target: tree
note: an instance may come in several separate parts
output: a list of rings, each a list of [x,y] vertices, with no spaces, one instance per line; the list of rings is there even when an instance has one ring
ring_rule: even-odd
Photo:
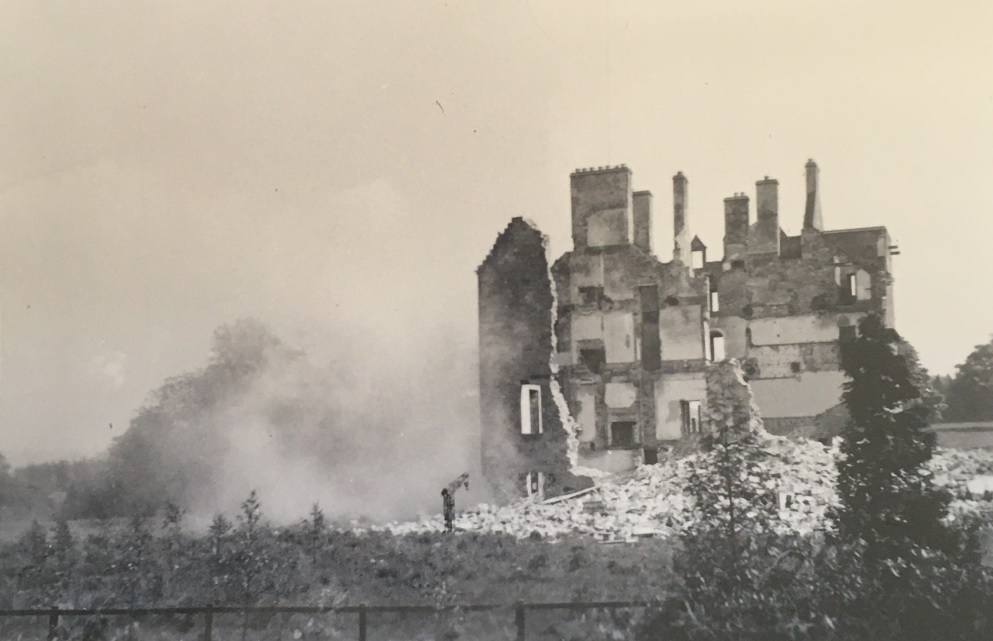
[[[182,522],[187,512],[172,501],[168,501],[164,509],[162,526],[163,536],[167,544],[173,545],[178,544],[182,534]]]
[[[54,567],[58,589],[64,601],[72,599],[73,593],[72,587],[77,561],[76,543],[67,520],[58,517],[52,527],[53,555]]]
[[[324,513],[316,502],[312,507],[310,515],[310,519],[306,522],[306,529],[308,542],[311,554],[311,563],[316,564],[318,553],[326,541],[327,527],[327,522]]]
[[[228,536],[232,526],[229,520],[223,514],[219,513],[214,516],[209,528],[208,533],[211,555],[215,557],[219,556],[223,551]]]
[[[10,473],[10,466],[3,454],[0,454],[0,507],[10,506],[14,497],[14,484],[13,479]]]
[[[768,529],[766,525],[773,516],[772,509],[774,501],[767,488],[770,478],[763,460],[766,456],[760,445],[764,432],[752,395],[737,361],[732,360],[712,366],[707,378],[706,431],[701,442],[702,451],[699,455],[687,489],[696,504],[697,522],[691,529],[687,540],[694,544],[703,543],[709,547],[716,545],[720,549],[726,577],[731,578],[749,535]]]
[[[36,604],[46,603],[51,595],[54,579],[50,561],[52,550],[49,544],[47,530],[35,519],[29,528],[20,538],[20,546],[24,562],[20,574],[21,582],[20,589],[26,593],[34,595]]]
[[[162,534],[160,541],[160,545],[162,549],[163,579],[163,592],[169,596],[172,592],[174,576],[178,572],[182,558],[184,545],[182,527],[185,511],[174,502],[170,501],[165,506],[161,528]]]
[[[946,399],[948,408],[945,414],[946,419],[954,422],[977,421],[993,421],[993,336],[988,343],[976,346],[963,363],[956,367],[956,375],[948,384]]]
[[[661,609],[649,615],[638,632],[641,640],[704,639],[711,641],[781,638],[798,638],[795,632],[814,626],[808,604],[811,599],[811,566],[804,563],[812,547],[799,537],[779,536],[772,526],[777,517],[776,482],[769,472],[763,444],[768,438],[739,364],[731,360],[710,366],[707,376],[707,405],[705,419],[706,430],[686,490],[695,502],[695,521],[682,536],[674,560],[674,574],[681,579]]]
[[[901,337],[896,344],[897,353],[905,359],[910,373],[910,381],[919,391],[920,397],[917,402],[921,407],[922,415],[927,422],[936,422],[942,419],[946,408],[945,401],[945,394],[943,390],[941,377],[933,377],[920,361],[919,354],[912,344]]]
[[[266,575],[270,559],[270,551],[267,547],[269,530],[263,520],[261,505],[256,490],[252,490],[249,496],[241,505],[241,511],[238,517],[239,524],[236,531],[235,560],[239,575],[242,595],[245,605],[252,605],[259,596],[270,586],[263,581],[272,578]],[[247,639],[248,614],[247,610],[243,616],[241,640]]]
[[[932,389],[932,380],[917,360],[916,353],[876,316],[868,316],[859,323],[859,338],[842,348],[842,365],[848,377],[843,396],[851,420],[843,429],[837,483],[839,503],[829,514],[835,528],[829,547],[836,561],[821,565],[817,577],[822,586],[819,610],[829,612],[840,625],[833,631],[845,638],[931,639],[935,638],[990,639],[990,622],[984,613],[990,604],[990,576],[980,567],[976,523],[969,518],[955,527],[945,524],[950,496],[935,486],[927,465],[934,451],[935,435],[926,428],[940,408],[940,395]]]
[[[156,588],[158,576],[154,568],[152,553],[153,538],[148,515],[136,514],[129,519],[126,527],[119,532],[115,539],[116,560],[122,582],[121,594],[128,596],[130,607],[136,607],[144,600],[148,600]]]
[[[208,530],[207,539],[207,566],[210,585],[210,601],[215,603],[224,601],[227,597],[227,588],[231,580],[231,572],[234,553],[231,548],[231,540],[232,523],[223,514],[219,513],[214,516]]]
[[[240,573],[241,586],[245,603],[250,605],[260,592],[260,581],[267,562],[267,557],[264,537],[267,533],[263,520],[261,505],[256,490],[252,490],[249,496],[241,505],[241,512],[238,516],[239,523],[236,534],[235,560]]]
[[[840,504],[830,515],[842,541],[865,543],[865,559],[872,561],[912,557],[919,546],[941,548],[949,544],[949,534],[941,521],[946,514],[950,496],[936,488],[926,466],[933,453],[935,435],[925,430],[935,410],[933,401],[920,386],[926,375],[906,353],[905,344],[894,329],[885,327],[878,317],[871,315],[860,321],[858,340],[843,347],[842,366],[849,379],[844,386],[843,398],[851,419],[842,433],[841,454],[838,463],[838,491]]]

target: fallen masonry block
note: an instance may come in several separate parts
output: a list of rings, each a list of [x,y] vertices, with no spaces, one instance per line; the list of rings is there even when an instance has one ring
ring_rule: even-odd
[[[595,501],[587,501],[583,506],[584,512],[591,514],[606,514],[606,503],[600,499]]]
[[[556,504],[562,502],[588,494],[595,491],[598,487],[592,486],[581,490],[568,494],[555,497],[544,501],[543,504],[548,505]]]

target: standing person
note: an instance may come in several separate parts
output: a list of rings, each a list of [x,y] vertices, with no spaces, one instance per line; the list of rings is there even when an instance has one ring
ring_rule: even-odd
[[[453,495],[447,488],[440,491],[443,498],[443,507],[446,532],[453,532],[454,511],[455,513],[454,499]]]

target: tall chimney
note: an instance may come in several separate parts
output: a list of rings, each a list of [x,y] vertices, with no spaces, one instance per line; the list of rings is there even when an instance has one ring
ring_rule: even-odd
[[[803,229],[811,229],[822,231],[823,227],[821,208],[819,197],[819,168],[813,159],[809,159],[805,166],[806,170],[806,203]]]
[[[756,198],[757,220],[753,235],[749,238],[748,247],[748,254],[765,254],[770,253],[779,254],[780,244],[780,229],[778,221],[778,181],[767,176],[762,180],[756,182]]]
[[[639,191],[633,193],[633,212],[634,244],[649,254],[652,250],[652,195],[650,191]]]
[[[688,216],[688,180],[680,171],[673,177],[674,235],[674,242],[673,259],[689,264],[691,257],[691,244],[692,236],[690,232]]]
[[[724,257],[727,258],[733,255],[744,253],[749,227],[749,197],[743,193],[736,193],[735,195],[724,199],[725,217]]]

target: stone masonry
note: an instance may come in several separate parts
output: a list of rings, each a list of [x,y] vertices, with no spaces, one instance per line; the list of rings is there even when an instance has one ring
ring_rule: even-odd
[[[734,358],[742,364],[768,432],[824,438],[845,421],[840,395],[844,379],[839,360],[840,343],[853,339],[858,319],[871,312],[893,325],[892,245],[885,227],[828,231],[823,228],[817,164],[806,164],[806,203],[801,234],[788,237],[779,226],[778,181],[767,177],[756,182],[756,220],[751,222],[749,197],[740,192],[724,200],[725,233],[721,260],[708,260],[706,245],[692,233],[687,178],[680,172],[673,177],[673,245],[671,261],[655,256],[652,239],[652,193],[633,189],[632,172],[626,166],[579,169],[571,175],[573,248],[549,266],[544,237],[532,224],[515,217],[479,269],[480,388],[483,472],[501,497],[557,494],[586,487],[595,473],[621,472],[656,460],[705,429],[708,366],[711,362]]]

